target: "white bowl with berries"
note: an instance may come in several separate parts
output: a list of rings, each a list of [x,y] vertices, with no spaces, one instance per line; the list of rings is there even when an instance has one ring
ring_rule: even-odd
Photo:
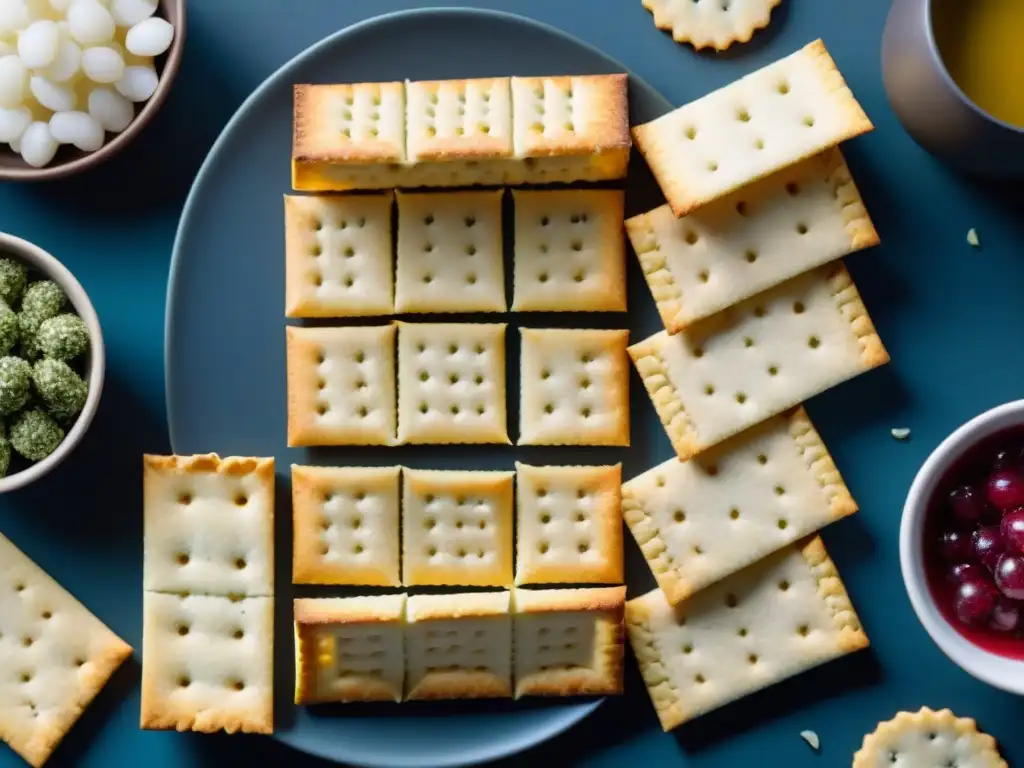
[[[1001,405],[977,416],[953,432],[930,455],[917,474],[905,502],[900,531],[900,553],[902,574],[913,608],[928,634],[948,657],[972,676],[1004,690],[1024,695],[1024,399]]]

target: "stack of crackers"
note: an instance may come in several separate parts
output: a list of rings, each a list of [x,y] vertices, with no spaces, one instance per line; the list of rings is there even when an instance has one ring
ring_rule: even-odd
[[[628,348],[677,456],[625,483],[622,490],[625,518],[660,587],[627,604],[628,632],[658,714],[666,730],[718,706],[814,665],[866,646],[868,642],[835,569],[815,531],[858,508],[800,402],[889,360],[841,257],[878,243],[878,237],[837,145],[872,128],[820,40],[767,67],[632,131],[665,196],[667,204],[625,223],[666,330]]]
[[[506,313],[506,241],[512,242],[512,312],[625,312],[626,302],[623,191],[609,188],[503,189],[524,184],[619,181],[625,174],[630,147],[625,75],[296,86],[292,183],[296,192],[331,193],[286,195],[286,316],[319,319]],[[398,588],[445,587],[446,594],[300,599],[295,602],[297,703],[619,693],[622,686],[624,586],[526,590],[523,585],[622,584],[621,466],[538,467],[519,464],[515,472],[445,471],[391,467],[292,467],[295,583]],[[366,325],[294,325],[287,327],[288,441],[290,446],[512,444],[507,414],[506,322],[390,321]],[[629,445],[627,331],[583,328],[521,328],[519,445]],[[474,187],[457,191],[406,191],[422,187]],[[458,587],[492,588],[486,592],[459,592]]]

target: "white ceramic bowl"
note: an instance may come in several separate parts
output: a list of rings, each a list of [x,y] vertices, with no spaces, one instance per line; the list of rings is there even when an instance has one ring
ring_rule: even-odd
[[[949,624],[936,606],[926,578],[923,548],[923,530],[929,502],[938,484],[951,466],[973,446],[987,437],[1008,428],[1024,424],[1024,400],[1018,400],[994,408],[979,415],[957,429],[936,448],[921,467],[910,489],[903,510],[900,534],[900,556],[903,579],[914,610],[930,637],[950,659],[967,672],[982,681],[1011,693],[1024,694],[1024,661],[1004,657],[985,650],[972,643]]]
[[[104,381],[105,365],[104,347],[101,329],[97,315],[84,289],[68,269],[54,257],[34,244],[8,234],[0,233],[0,256],[7,256],[19,260],[27,266],[31,272],[52,280],[61,286],[75,312],[82,318],[89,332],[90,348],[84,363],[84,373],[89,385],[89,392],[83,409],[57,449],[45,459],[31,465],[24,470],[0,479],[0,494],[26,486],[44,476],[65,459],[75,448],[87,430],[97,410]]]

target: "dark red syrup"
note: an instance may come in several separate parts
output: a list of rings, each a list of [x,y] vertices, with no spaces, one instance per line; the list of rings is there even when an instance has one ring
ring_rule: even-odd
[[[929,588],[942,615],[963,636],[983,649],[1009,658],[1024,659],[1024,427],[1014,427],[991,436],[972,446],[943,476],[929,502],[924,529],[924,561]]]

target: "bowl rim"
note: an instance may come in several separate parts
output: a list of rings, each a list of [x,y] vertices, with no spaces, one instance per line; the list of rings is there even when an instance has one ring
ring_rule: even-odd
[[[985,438],[1008,427],[1024,424],[1024,400],[1016,400],[992,408],[974,417],[956,429],[935,448],[918,471],[907,495],[902,514],[899,543],[902,578],[913,608],[923,627],[942,652],[956,664],[975,678],[1008,692],[1024,695],[1024,660],[1005,657],[979,647],[958,632],[939,611],[932,596],[925,573],[923,550],[923,529],[929,501],[943,475],[969,448]]]
[[[186,23],[186,0],[160,0],[159,7],[172,4],[177,10],[179,19],[174,31],[174,36],[163,67],[160,71],[157,88],[152,97],[144,103],[127,128],[97,150],[61,164],[45,166],[41,168],[0,166],[0,181],[25,182],[37,182],[65,178],[106,162],[132,142],[152,120],[166,100],[179,70],[184,50]]]
[[[66,293],[69,301],[86,325],[90,339],[89,391],[85,405],[61,443],[56,450],[44,459],[15,474],[0,478],[0,494],[15,490],[31,484],[59,465],[76,447],[92,422],[99,405],[105,376],[105,351],[101,326],[96,312],[85,290],[67,267],[47,251],[28,241],[13,235],[0,232],[0,251],[9,254],[58,283]]]

